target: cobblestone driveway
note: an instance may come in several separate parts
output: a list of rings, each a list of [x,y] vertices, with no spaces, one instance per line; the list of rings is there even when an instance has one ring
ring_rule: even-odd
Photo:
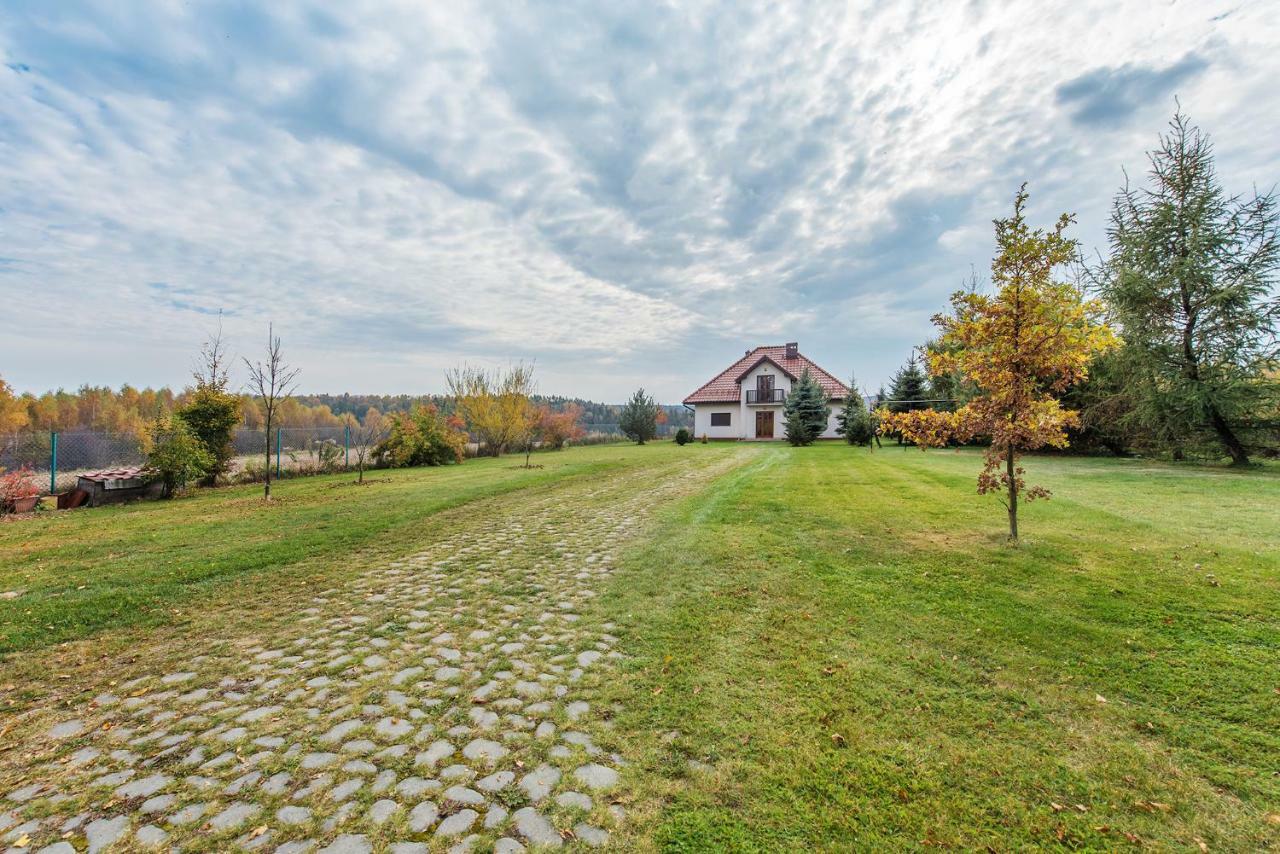
[[[244,647],[237,659],[202,655],[197,641],[185,666],[171,672],[145,672],[105,690],[73,716],[43,721],[24,747],[23,785],[2,795],[0,838],[14,850],[55,852],[162,849],[358,852],[517,851],[540,847],[604,847],[627,814],[618,799],[625,759],[608,750],[611,711],[593,698],[621,654],[612,624],[594,615],[590,603],[649,508],[714,472],[682,463],[661,473],[612,476],[592,484],[577,482],[495,504],[495,517],[407,559],[364,570],[345,584],[298,603],[296,616],[268,642]]]

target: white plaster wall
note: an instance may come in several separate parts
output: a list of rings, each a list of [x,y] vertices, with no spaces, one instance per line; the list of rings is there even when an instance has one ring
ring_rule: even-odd
[[[694,404],[694,435],[698,440],[704,436],[714,439],[742,438],[744,434],[744,428],[741,405],[728,404]],[[713,412],[718,413],[731,412],[730,427],[712,426],[710,417]]]

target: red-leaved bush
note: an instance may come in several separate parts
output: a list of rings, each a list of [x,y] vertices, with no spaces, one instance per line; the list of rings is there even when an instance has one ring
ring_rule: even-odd
[[[33,471],[30,466],[24,466],[16,470],[5,472],[0,472],[0,509],[11,511],[16,501],[39,496],[40,490]]]

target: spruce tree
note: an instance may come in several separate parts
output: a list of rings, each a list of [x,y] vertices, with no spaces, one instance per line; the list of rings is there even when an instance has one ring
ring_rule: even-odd
[[[623,434],[641,446],[656,436],[659,407],[655,400],[641,388],[636,391],[628,402],[624,405],[619,417],[619,427]]]
[[[788,396],[784,408],[784,418],[787,441],[794,446],[809,445],[825,431],[829,415],[828,398],[826,393],[806,368]]]
[[[869,445],[872,438],[872,422],[864,400],[857,387],[856,378],[851,377],[849,385],[850,392],[843,409],[837,417],[837,431],[851,445]]]
[[[928,378],[921,368],[917,357],[913,352],[906,364],[892,377],[891,384],[889,410],[895,413],[929,408]]]

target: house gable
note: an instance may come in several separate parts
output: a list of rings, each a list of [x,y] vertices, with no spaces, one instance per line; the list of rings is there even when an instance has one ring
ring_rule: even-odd
[[[798,377],[789,371],[768,355],[761,356],[752,364],[747,367],[740,375],[735,378],[735,382],[739,384],[753,372],[762,365],[767,364],[771,364],[792,381],[796,381]]]

